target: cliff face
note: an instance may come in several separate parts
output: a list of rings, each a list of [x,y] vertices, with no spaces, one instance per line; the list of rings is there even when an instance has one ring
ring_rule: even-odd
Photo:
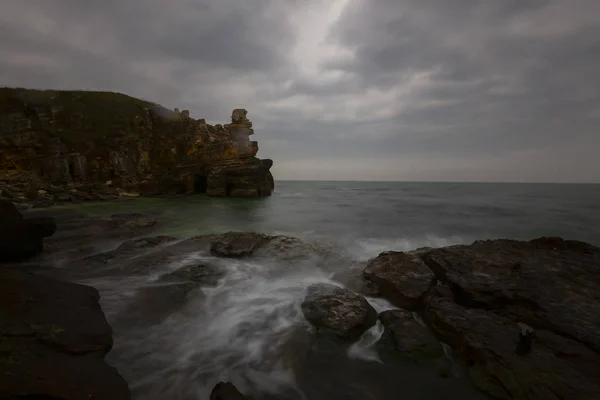
[[[14,201],[88,199],[101,199],[122,194],[152,195],[196,192],[216,196],[232,196],[249,197],[270,195],[274,186],[270,169],[273,161],[257,159],[258,143],[248,138],[254,133],[245,109],[233,110],[231,124],[210,126],[205,120],[190,118],[188,111],[168,110],[158,105],[117,93],[76,91],[42,91],[2,88],[0,92],[0,197]]]

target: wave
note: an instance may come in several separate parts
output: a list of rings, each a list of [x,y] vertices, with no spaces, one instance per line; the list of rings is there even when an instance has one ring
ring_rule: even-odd
[[[469,242],[464,237],[458,236],[453,236],[443,237],[432,235],[420,237],[378,238],[369,237],[355,238],[348,238],[342,241],[349,254],[350,254],[359,261],[366,261],[386,251],[409,251],[424,247],[442,247],[459,244],[463,244]]]

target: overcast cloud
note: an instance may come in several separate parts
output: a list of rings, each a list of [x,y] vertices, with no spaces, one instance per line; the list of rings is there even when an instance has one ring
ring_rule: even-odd
[[[2,0],[0,7],[0,85],[39,88],[113,90],[150,100],[169,108],[190,109],[192,116],[216,123],[227,123],[232,108],[245,107],[254,123],[261,157],[274,159],[275,179],[408,180],[600,182],[600,0],[169,0]]]

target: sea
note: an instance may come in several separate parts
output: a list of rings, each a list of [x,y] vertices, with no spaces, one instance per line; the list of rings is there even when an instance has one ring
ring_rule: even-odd
[[[310,284],[321,282],[336,283],[335,274],[347,267],[342,263],[329,270],[310,265],[292,269],[275,262],[227,259],[227,273],[216,287],[198,289],[197,296],[190,299],[184,312],[178,312],[151,326],[115,328],[114,347],[107,358],[128,381],[135,399],[208,399],[212,387],[219,381],[231,381],[242,391],[264,399],[316,400],[327,399],[483,399],[488,398],[473,388],[464,372],[456,365],[450,349],[445,347],[450,372],[440,373],[440,367],[400,361],[391,365],[378,355],[375,344],[384,332],[380,322],[342,354],[338,351],[315,353],[306,347],[311,330],[301,312],[300,305]],[[171,198],[138,198],[128,201],[65,206],[91,216],[136,212],[159,215],[160,223],[151,235],[172,235],[183,239],[205,234],[246,231],[293,236],[315,245],[326,245],[340,253],[340,258],[361,264],[386,250],[405,251],[427,246],[436,247],[471,243],[476,240],[504,238],[528,240],[543,236],[559,236],[600,245],[600,185],[573,184],[375,182],[278,181],[272,197],[251,199],[215,198],[200,195]],[[157,269],[131,277],[81,277],[79,282],[95,286],[101,293],[101,304],[111,324],[120,319],[139,289],[156,281],[161,272],[167,273],[189,263],[211,261],[212,255],[199,252],[184,254]],[[367,297],[378,312],[394,308],[384,300]]]

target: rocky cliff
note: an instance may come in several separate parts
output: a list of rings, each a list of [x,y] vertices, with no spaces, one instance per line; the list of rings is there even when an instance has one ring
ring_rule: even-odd
[[[98,200],[124,194],[154,195],[197,192],[215,196],[229,196],[250,197],[270,195],[274,187],[273,178],[270,171],[273,161],[257,159],[258,144],[248,137],[254,133],[245,109],[233,110],[231,124],[211,126],[203,119],[192,119],[188,111],[168,110],[158,105],[117,93],[78,91],[47,91],[1,88],[0,96],[0,197],[17,202],[35,201],[42,202],[77,200]]]

